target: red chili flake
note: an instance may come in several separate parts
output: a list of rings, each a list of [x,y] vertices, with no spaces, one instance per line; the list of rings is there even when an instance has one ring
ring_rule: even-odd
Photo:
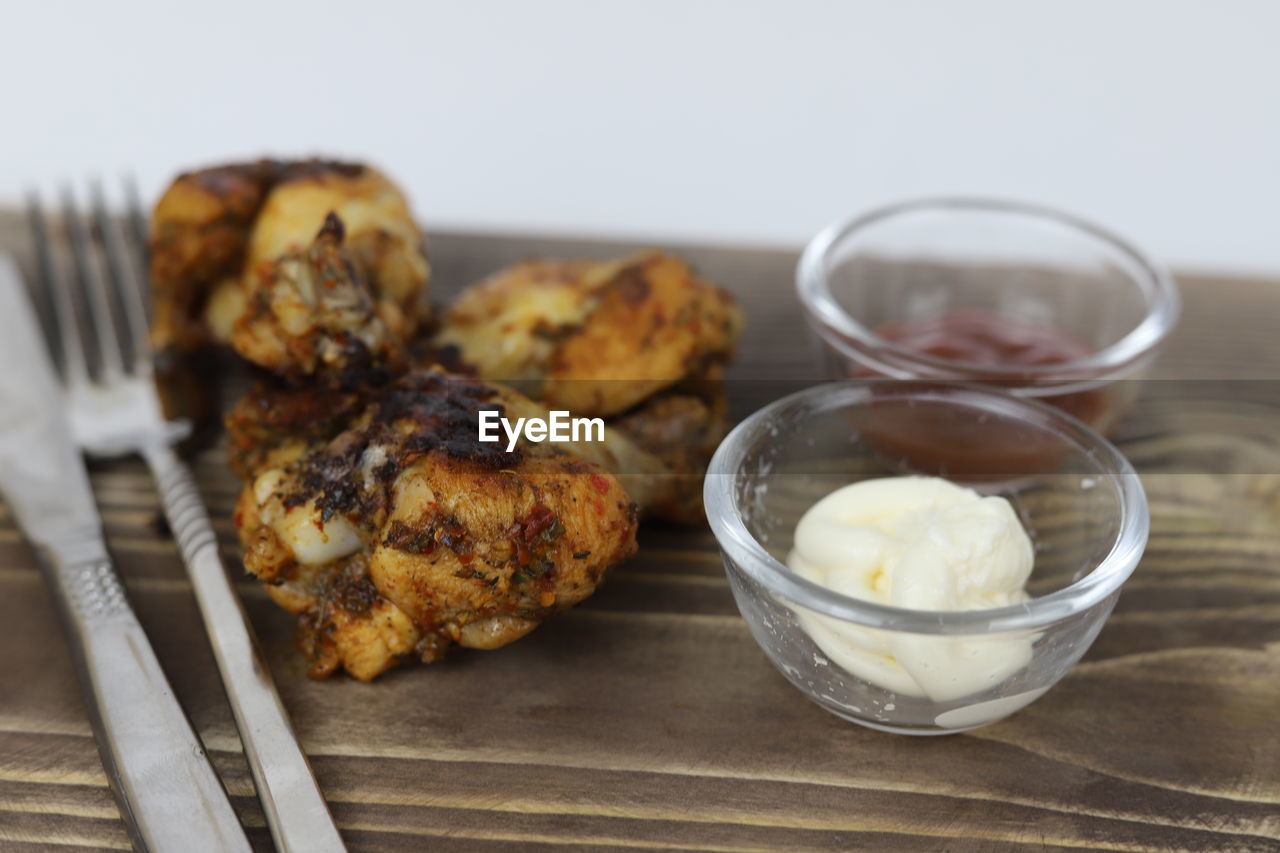
[[[604,515],[604,505],[603,501],[597,498],[598,499],[593,499],[593,507],[597,515]]]
[[[521,524],[521,535],[528,541],[538,536],[554,522],[556,518],[555,513],[543,504],[538,503]]]
[[[463,565],[468,565],[474,559],[474,555],[469,552],[463,553],[457,555],[459,562]]]
[[[610,490],[610,484],[608,479],[600,474],[596,473],[591,475],[590,481],[595,490],[601,494],[607,494]]]
[[[243,523],[243,516],[242,512],[238,511],[234,515],[233,522],[236,528],[240,528]]]

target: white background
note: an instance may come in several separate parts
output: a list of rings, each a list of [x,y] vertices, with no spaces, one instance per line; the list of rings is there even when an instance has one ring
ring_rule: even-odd
[[[7,4],[0,64],[0,201],[18,201],[27,187],[131,168],[151,195],[179,168],[261,153],[330,153],[370,159],[401,181],[428,226],[799,245],[826,221],[901,197],[947,191],[1023,197],[1065,207],[1115,227],[1166,260],[1183,267],[1280,272],[1280,2],[1137,0],[866,2],[571,2],[564,0],[429,3],[261,2],[150,3],[143,0],[66,4],[32,1]]]

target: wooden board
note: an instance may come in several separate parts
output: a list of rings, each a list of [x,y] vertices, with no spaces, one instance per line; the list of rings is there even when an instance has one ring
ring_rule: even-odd
[[[1149,488],[1154,519],[1150,548],[1092,651],[1057,688],[1010,720],[960,736],[916,739],[877,733],[839,720],[807,701],[770,667],[737,615],[710,532],[645,528],[640,555],[619,568],[594,598],[499,653],[461,652],[440,665],[404,667],[369,685],[342,678],[311,683],[292,644],[292,621],[251,582],[239,585],[287,704],[351,850],[648,849],[700,850],[827,849],[882,851],[1160,850],[1280,851],[1280,282],[1185,276],[1186,319],[1118,439]],[[0,850],[121,849],[128,843],[102,773],[51,600],[9,513],[0,513]],[[155,526],[158,502],[139,463],[96,466],[93,482],[134,603],[185,708],[192,717],[259,848],[271,846],[175,546]],[[753,380],[814,379],[818,370],[792,294],[792,252],[690,247],[683,253],[742,298],[750,321],[734,385],[739,414],[774,386]],[[630,246],[440,234],[432,242],[440,296],[514,259],[533,254],[612,254]],[[215,451],[199,458],[196,470],[230,560],[238,560],[229,517],[236,486]],[[0,247],[26,251],[19,217],[0,216]]]

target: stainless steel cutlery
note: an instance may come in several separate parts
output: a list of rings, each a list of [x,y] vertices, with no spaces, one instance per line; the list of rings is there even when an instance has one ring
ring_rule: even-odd
[[[129,606],[107,554],[80,453],[106,458],[137,454],[148,464],[192,584],[273,838],[280,851],[339,851],[345,848],[259,651],[250,624],[218,552],[215,534],[191,474],[172,447],[187,432],[185,423],[165,420],[154,383],[146,320],[143,221],[132,192],[130,215],[124,224],[108,214],[100,186],[91,186],[89,216],[78,207],[69,189],[62,194],[61,221],[70,251],[70,264],[61,263],[53,223],[35,197],[28,203],[42,292],[50,304],[62,383],[57,382],[39,338],[38,324],[11,262],[0,260],[0,355],[6,367],[0,372],[0,484],[42,560],[63,608],[95,719],[96,735],[121,808],[139,848],[161,851],[248,850],[246,839]]]

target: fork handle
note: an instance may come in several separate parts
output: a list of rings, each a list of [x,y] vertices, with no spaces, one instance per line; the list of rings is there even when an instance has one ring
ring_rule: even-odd
[[[250,622],[219,555],[216,536],[190,471],[168,444],[149,447],[143,453],[158,487],[166,517],[184,558],[269,827],[277,848],[284,853],[322,853],[346,850],[262,656]]]
[[[245,833],[202,746],[179,705],[148,640],[130,607],[98,531],[79,537],[71,537],[50,548],[36,548],[38,556],[59,601],[102,761],[134,845],[139,851],[251,851]]]

